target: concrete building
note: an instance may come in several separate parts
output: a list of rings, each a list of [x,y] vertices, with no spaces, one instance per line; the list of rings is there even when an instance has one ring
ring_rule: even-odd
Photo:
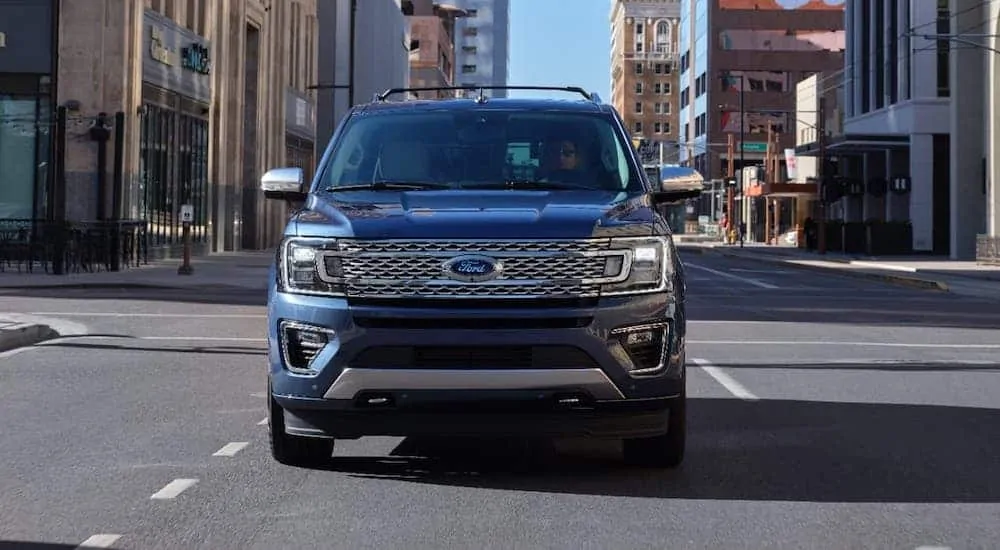
[[[769,124],[780,134],[780,148],[795,147],[790,113],[794,112],[794,85],[813,72],[835,70],[842,67],[845,40],[843,0],[811,0],[807,3],[770,0],[681,0],[680,49],[680,119],[681,161],[697,169],[709,179],[725,176],[727,162],[726,145],[729,135],[739,136],[740,128],[744,129],[743,158],[749,166],[762,163]],[[742,125],[739,108],[741,92],[745,99]],[[738,159],[736,169],[742,168]]]
[[[902,254],[923,252],[969,260],[976,256],[977,236],[996,235],[996,170],[989,139],[996,102],[988,100],[990,87],[996,84],[988,74],[997,57],[981,36],[995,33],[995,19],[989,19],[996,2],[985,4],[978,0],[913,0],[885,2],[849,1],[847,8],[847,51],[842,82],[843,136],[828,136],[826,154],[836,160],[836,178],[826,182],[830,190],[829,217],[843,234],[829,237],[842,240],[847,251]]]
[[[455,35],[456,19],[466,16],[464,11],[451,5],[435,3],[431,0],[402,0],[402,11],[409,23],[410,35],[410,50],[409,55],[411,87],[449,87],[455,85]],[[418,93],[422,97],[456,97],[454,92],[439,91]]]
[[[408,54],[411,40],[407,21],[401,10],[401,0],[319,0],[317,17],[319,26],[323,30],[318,37],[317,125],[316,134],[317,153],[321,154],[328,144],[335,128],[352,105],[370,101],[374,94],[390,88],[406,87],[409,82],[409,70]],[[352,10],[354,11],[354,37],[352,50],[351,30]],[[351,60],[352,52],[354,56],[353,71]]]
[[[986,173],[986,231],[978,238],[977,258],[994,263],[1000,263],[1000,101],[996,98],[1000,98],[1000,0],[991,0],[984,9],[986,16],[981,19],[984,23],[982,34],[987,36],[985,54],[987,58],[986,87],[986,114],[987,128],[984,153],[987,160]]]
[[[141,224],[152,256],[177,256],[181,242],[181,205],[193,205],[192,239],[197,252],[263,248],[276,242],[284,216],[283,206],[265,202],[256,185],[262,171],[288,161],[310,166],[314,127],[312,101],[304,86],[315,80],[316,42],[315,0],[293,0],[278,3],[255,0],[103,2],[97,10],[91,2],[0,2],[0,29],[5,35],[0,71],[20,73],[0,86],[0,97],[17,90],[17,103],[0,111],[4,119],[0,148],[13,150],[0,153],[0,189],[18,190],[0,200],[3,216],[66,219],[77,223],[122,218]],[[53,113],[58,105],[67,108],[65,150],[58,150]],[[115,113],[122,113],[123,139],[115,144]],[[10,131],[23,134],[11,144]],[[30,138],[24,128],[37,127]]]
[[[467,86],[481,85],[490,86],[507,86],[509,82],[510,26],[510,0],[457,0],[456,5],[466,11],[466,15],[457,21],[456,32],[456,79],[458,85]],[[485,95],[492,97],[504,97],[508,95],[506,90],[486,90]]]
[[[663,161],[670,163],[677,163],[678,119],[680,110],[678,100],[679,53],[678,48],[681,1],[677,0],[613,0],[609,18],[611,26],[611,102],[622,116],[646,164],[659,163],[663,147]]]

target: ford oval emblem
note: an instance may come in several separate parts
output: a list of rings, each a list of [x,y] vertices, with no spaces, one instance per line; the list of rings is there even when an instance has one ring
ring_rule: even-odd
[[[443,264],[444,274],[451,279],[464,282],[482,282],[496,279],[502,272],[502,265],[497,259],[479,255],[463,255],[452,258]]]

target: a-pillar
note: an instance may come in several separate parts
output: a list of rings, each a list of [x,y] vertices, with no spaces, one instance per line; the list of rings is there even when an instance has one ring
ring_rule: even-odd
[[[933,134],[911,134],[910,139],[910,153],[909,172],[911,176],[911,191],[909,197],[909,211],[912,230],[913,250],[920,252],[933,250],[934,237],[933,216],[933,181],[934,157]]]
[[[950,253],[952,259],[971,260],[975,258],[977,235],[985,231],[986,212],[984,191],[984,133],[983,128],[986,57],[982,48],[954,44],[950,50],[950,92],[951,96],[950,181]],[[951,33],[957,35],[977,32],[986,18],[983,9],[984,3],[979,0],[951,0]]]

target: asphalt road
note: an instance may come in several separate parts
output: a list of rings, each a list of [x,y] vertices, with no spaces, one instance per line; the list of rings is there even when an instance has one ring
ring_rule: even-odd
[[[83,541],[120,548],[249,549],[297,548],[855,548],[995,548],[1000,528],[1000,303],[710,256],[686,257],[690,299],[690,417],[689,450],[683,469],[668,473],[624,468],[614,445],[562,442],[549,449],[510,442],[448,442],[426,454],[418,442],[379,437],[339,443],[333,463],[325,470],[309,471],[280,466],[269,458],[265,424],[262,297],[250,292],[48,291],[2,296],[6,310],[75,322],[96,337],[65,339],[0,357],[0,548],[74,548]]]

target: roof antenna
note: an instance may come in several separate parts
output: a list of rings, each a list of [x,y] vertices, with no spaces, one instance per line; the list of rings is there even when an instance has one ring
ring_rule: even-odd
[[[479,90],[479,94],[477,98],[476,97],[476,102],[482,104],[482,103],[486,103],[487,99],[485,95],[484,88],[480,86]]]

